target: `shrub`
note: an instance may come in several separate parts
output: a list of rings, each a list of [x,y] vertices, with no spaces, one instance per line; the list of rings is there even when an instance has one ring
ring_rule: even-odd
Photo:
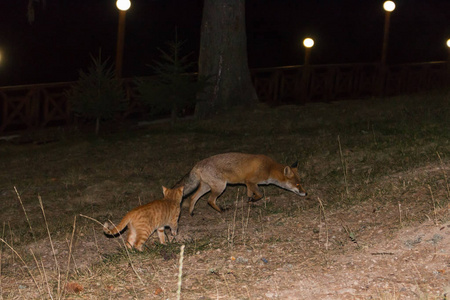
[[[126,108],[126,99],[121,80],[116,78],[112,65],[108,65],[108,60],[102,61],[100,54],[98,58],[91,56],[92,60],[92,64],[86,72],[79,70],[79,79],[71,88],[68,92],[68,98],[75,116],[89,120],[96,120],[96,134],[98,134],[100,121],[111,119]]]
[[[180,52],[184,42],[179,42],[176,37],[173,42],[168,43],[168,51],[158,49],[161,53],[161,57],[160,61],[155,61],[152,67],[156,75],[155,77],[144,79],[136,79],[137,90],[141,101],[149,108],[150,114],[155,115],[170,114],[173,124],[178,116],[187,107],[194,106],[197,100],[197,94],[201,92],[206,85],[206,79],[197,77],[196,75],[187,73],[192,64],[188,61],[189,55],[180,57]]]

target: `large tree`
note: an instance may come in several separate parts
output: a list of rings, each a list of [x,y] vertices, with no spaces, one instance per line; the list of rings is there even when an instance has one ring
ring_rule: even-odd
[[[247,45],[245,19],[245,0],[204,0],[203,14],[202,19],[199,64],[199,75],[204,76],[209,76],[211,84],[201,96],[197,112],[200,116],[218,111],[227,109],[237,105],[251,105],[257,101],[257,96],[251,81],[247,57]]]

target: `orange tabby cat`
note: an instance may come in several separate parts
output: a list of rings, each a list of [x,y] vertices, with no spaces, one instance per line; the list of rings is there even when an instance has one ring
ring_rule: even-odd
[[[169,189],[162,186],[163,190],[164,198],[149,203],[138,207],[128,212],[117,226],[108,226],[107,221],[103,228],[104,232],[107,237],[116,237],[120,235],[128,228],[130,231],[127,240],[127,247],[131,249],[133,247],[142,252],[143,245],[152,233],[157,229],[161,244],[165,244],[164,226],[169,226],[173,235],[177,235],[178,222],[180,211],[180,207],[183,194],[183,186],[173,189]]]

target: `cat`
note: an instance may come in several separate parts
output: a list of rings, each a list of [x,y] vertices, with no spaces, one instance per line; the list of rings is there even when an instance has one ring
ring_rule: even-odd
[[[178,225],[178,221],[180,214],[184,185],[174,189],[169,189],[163,186],[163,190],[164,198],[156,200],[144,205],[135,208],[126,214],[117,226],[108,226],[108,222],[104,223],[103,230],[105,235],[110,238],[116,237],[122,234],[128,228],[129,232],[127,239],[127,247],[131,249],[134,247],[139,251],[143,251],[143,245],[152,233],[157,230],[161,245],[166,243],[164,230],[165,226],[169,226],[173,236],[177,236]]]

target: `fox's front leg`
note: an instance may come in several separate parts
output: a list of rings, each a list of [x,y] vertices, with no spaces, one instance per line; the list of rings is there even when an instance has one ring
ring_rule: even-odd
[[[263,197],[263,195],[259,189],[258,185],[254,183],[246,183],[247,189],[248,201],[251,202],[255,202],[259,200]]]

